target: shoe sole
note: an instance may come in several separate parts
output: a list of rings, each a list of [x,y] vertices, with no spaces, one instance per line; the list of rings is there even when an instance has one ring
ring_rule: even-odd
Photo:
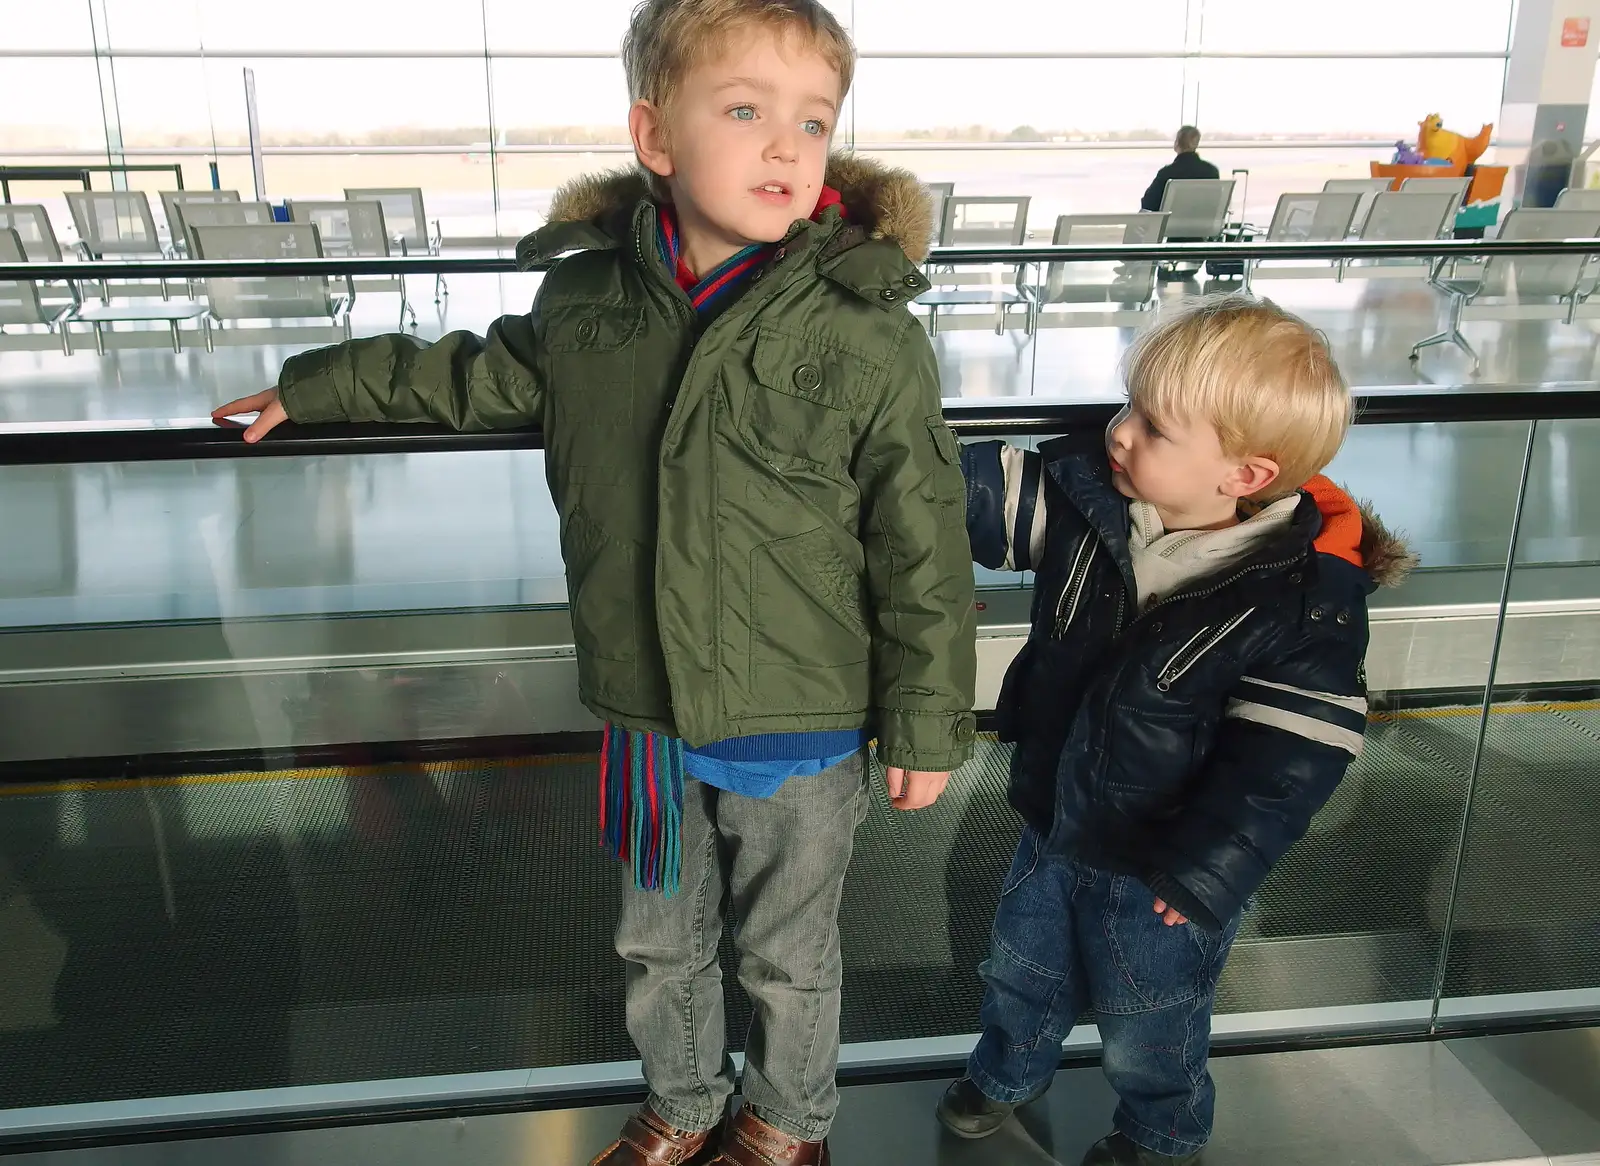
[[[949,1132],[955,1136],[964,1140],[973,1141],[981,1140],[991,1136],[999,1131],[1004,1124],[1004,1119],[991,1128],[983,1130],[963,1129],[946,1116],[945,1112],[942,1107],[937,1112],[937,1117],[941,1125]]]
[[[1048,1090],[1048,1084],[1043,1090],[1015,1104],[1006,1117],[987,1130],[969,1130],[960,1128],[948,1117],[945,1106],[941,1103],[936,1111],[936,1116],[942,1126],[955,1136],[964,1140],[974,1141],[986,1139],[999,1131],[1007,1121],[1019,1110],[1040,1100]]]

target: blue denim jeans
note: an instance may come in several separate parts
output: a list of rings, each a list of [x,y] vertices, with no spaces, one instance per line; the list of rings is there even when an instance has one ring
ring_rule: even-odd
[[[1043,855],[1037,833],[1026,829],[1005,880],[993,930],[991,956],[980,969],[987,986],[982,1012],[983,1035],[969,1060],[968,1073],[987,1097],[1014,1104],[1041,1090],[1059,1067],[1063,1040],[1078,1018],[1093,1010],[1103,1042],[1103,1070],[1119,1097],[1114,1127],[1137,1144],[1156,1153],[1175,1156],[1196,1152],[1210,1139],[1216,1091],[1207,1068],[1214,992],[1237,930],[1237,917],[1218,935],[1190,923],[1169,927],[1153,912],[1154,896],[1139,880]]]

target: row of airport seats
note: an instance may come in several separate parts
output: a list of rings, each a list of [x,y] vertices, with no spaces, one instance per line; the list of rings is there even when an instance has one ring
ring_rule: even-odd
[[[1229,211],[1235,189],[1232,179],[1173,180],[1167,184],[1160,211],[1059,216],[1050,239],[1056,244],[1108,245],[1251,238],[1285,242],[1414,241],[1441,238],[1450,232],[1471,180],[1462,178],[1411,178],[1392,191],[1390,179],[1330,179],[1320,192],[1282,194],[1265,232],[1232,222]],[[1046,326],[1137,326],[1155,313],[1160,266],[1154,262],[1075,262],[997,264],[982,268],[930,265],[931,289],[917,300],[927,310],[930,330],[992,326],[999,335],[1020,322],[1022,336]],[[1454,344],[1479,365],[1459,326],[1464,319],[1553,319],[1568,322],[1600,315],[1600,302],[1590,304],[1600,273],[1586,256],[1495,258],[1487,262],[1422,260],[1248,261],[1235,265],[1244,289],[1261,279],[1407,278],[1428,282],[1448,297],[1448,328],[1419,342],[1411,356],[1433,345]],[[946,246],[1019,246],[1030,240],[1027,196],[957,196],[950,184],[929,187],[938,210],[934,242]],[[1499,228],[1501,239],[1582,238],[1600,235],[1600,190],[1568,189],[1553,209],[1518,209],[1509,213]]]
[[[160,330],[105,331],[116,323],[166,323],[173,350],[182,351],[185,323],[198,322],[208,351],[217,343],[323,342],[349,335],[349,311],[358,291],[400,293],[400,327],[417,321],[401,276],[184,280],[176,301],[167,280],[95,281],[99,303],[90,303],[77,281],[0,282],[0,347],[72,347],[72,324],[92,326],[97,349],[164,343]],[[69,192],[66,197],[82,258],[262,259],[440,253],[444,241],[436,223],[430,233],[420,188],[351,189],[344,200],[287,200],[288,222],[276,221],[271,205],[244,201],[236,191],[163,191],[164,241],[143,192]],[[1049,238],[1055,243],[1106,245],[1246,237],[1305,242],[1425,240],[1447,234],[1467,189],[1468,179],[1413,177],[1392,191],[1388,179],[1330,179],[1320,192],[1282,194],[1264,233],[1232,222],[1233,179],[1169,181],[1159,212],[1060,215]],[[1023,337],[1042,327],[1137,327],[1154,316],[1160,266],[1153,262],[1079,262],[928,266],[931,288],[917,300],[930,331],[993,326],[998,335],[1019,325]],[[1594,316],[1595,266],[1579,257],[1532,257],[1483,263],[1412,260],[1241,263],[1236,265],[1245,288],[1262,279],[1414,278],[1427,280],[1448,298],[1449,326],[1415,347],[1454,344],[1478,364],[1459,327],[1469,319],[1559,319],[1569,323]],[[956,196],[953,184],[929,184],[936,210],[932,243],[947,246],[1018,246],[1030,241],[1027,196]],[[1501,238],[1587,238],[1600,232],[1600,190],[1564,191],[1555,210],[1513,210],[1500,227]],[[0,204],[0,262],[60,261],[63,252],[44,206]],[[439,278],[434,300],[448,291]]]
[[[74,252],[82,260],[188,258],[234,260],[439,254],[444,243],[436,222],[431,233],[420,188],[349,188],[343,200],[286,200],[289,222],[279,221],[268,202],[243,201],[238,191],[213,190],[160,192],[167,232],[159,232],[147,195],[140,191],[72,191],[65,195],[77,243],[65,252],[43,204],[0,204],[0,262],[60,262]],[[0,281],[0,347],[73,349],[73,324],[92,327],[97,352],[105,352],[108,338],[120,348],[167,342],[181,353],[187,324],[197,322],[208,352],[218,343],[324,342],[350,335],[348,315],[358,290],[400,294],[400,327],[417,322],[401,275],[347,277],[281,277],[241,279],[91,281],[99,302],[91,303],[81,281]],[[167,329],[115,332],[116,323],[167,325]],[[442,277],[435,277],[435,302],[449,291]],[[183,288],[175,300],[171,283]]]

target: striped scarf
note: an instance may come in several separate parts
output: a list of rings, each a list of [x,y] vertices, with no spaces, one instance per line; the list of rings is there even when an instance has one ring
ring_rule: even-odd
[[[681,834],[685,772],[683,741],[650,732],[629,731],[608,723],[604,729],[599,764],[599,823],[604,848],[631,867],[638,889],[660,890],[669,898],[678,891],[681,862]]]

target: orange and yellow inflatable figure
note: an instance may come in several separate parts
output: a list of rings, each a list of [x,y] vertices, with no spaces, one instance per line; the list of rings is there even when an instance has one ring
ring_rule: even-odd
[[[1434,113],[1428,115],[1419,125],[1418,148],[1423,157],[1448,161],[1455,174],[1463,174],[1488,148],[1492,131],[1492,124],[1484,124],[1476,136],[1469,139],[1460,134],[1443,129],[1441,115]]]
[[[1415,164],[1370,162],[1371,177],[1391,179],[1391,189],[1399,189],[1406,178],[1462,177],[1473,167],[1473,178],[1466,199],[1468,204],[1493,200],[1502,193],[1507,167],[1477,165],[1477,160],[1489,146],[1493,126],[1486,123],[1472,139],[1443,129],[1440,114],[1430,114],[1419,123],[1418,151],[1428,164]]]

